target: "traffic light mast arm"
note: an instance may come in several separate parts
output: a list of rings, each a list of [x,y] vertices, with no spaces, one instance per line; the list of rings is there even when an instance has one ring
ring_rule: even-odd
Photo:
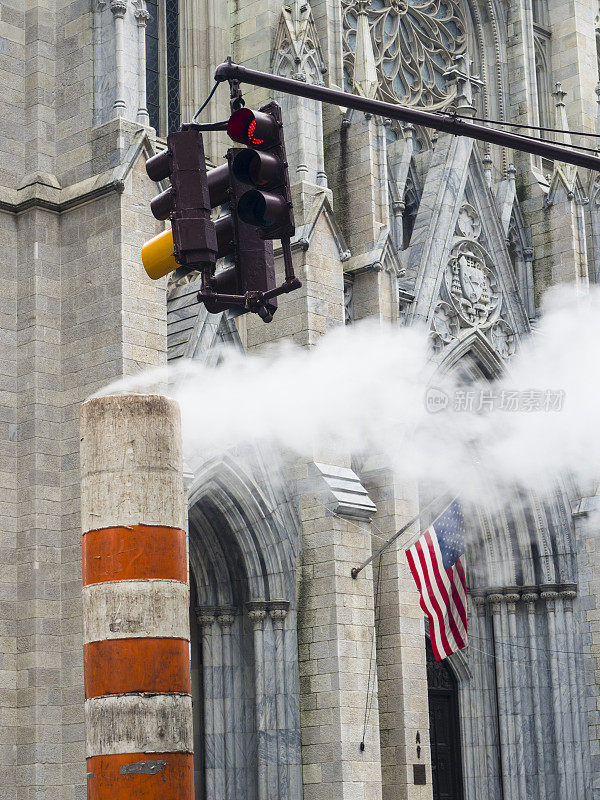
[[[600,159],[596,156],[553,143],[541,141],[491,127],[473,123],[455,115],[443,115],[367,98],[333,89],[261,72],[227,61],[218,66],[214,77],[217,82],[235,81],[357,110],[425,127],[498,145],[600,172]]]

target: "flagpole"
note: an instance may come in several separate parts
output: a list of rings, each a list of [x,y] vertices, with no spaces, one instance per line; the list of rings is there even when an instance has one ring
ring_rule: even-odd
[[[404,533],[428,511],[447,495],[444,493],[433,500],[389,539],[381,547],[359,566],[352,568],[351,573],[352,578],[356,578],[360,572],[382,553],[382,552]]]

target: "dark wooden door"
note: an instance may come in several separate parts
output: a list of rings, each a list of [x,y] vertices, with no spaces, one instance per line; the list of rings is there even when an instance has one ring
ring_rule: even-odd
[[[433,796],[434,800],[463,800],[459,719],[458,708],[458,688],[454,677],[447,666],[442,662],[436,662],[428,641],[427,643],[427,662],[432,770]]]

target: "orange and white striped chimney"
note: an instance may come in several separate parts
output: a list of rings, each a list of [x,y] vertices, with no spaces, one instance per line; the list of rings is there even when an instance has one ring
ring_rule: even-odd
[[[92,399],[83,404],[80,415],[82,487],[84,668],[88,800],[193,800],[192,721],[189,639],[189,594],[180,415],[176,402],[158,395],[116,395]]]

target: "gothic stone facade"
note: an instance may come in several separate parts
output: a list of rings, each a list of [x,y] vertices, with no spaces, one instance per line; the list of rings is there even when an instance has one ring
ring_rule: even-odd
[[[248,316],[210,315],[196,303],[194,282],[151,282],[140,267],[140,246],[160,228],[148,210],[157,189],[145,176],[144,160],[163,146],[166,124],[190,117],[211,88],[211,71],[228,54],[248,66],[394,101],[526,124],[596,131],[598,0],[232,0],[1,0],[0,5],[0,65],[2,76],[0,202],[2,297],[0,617],[0,800],[62,800],[85,797],[78,443],[77,412],[83,399],[114,378],[185,357],[204,360],[221,340],[250,351],[285,337],[308,347],[336,326],[372,317],[401,326],[426,321],[439,367],[491,378],[504,370],[520,340],[529,335],[543,291],[559,282],[575,283],[583,291],[600,277],[600,183],[594,175],[532,157],[293,98],[278,98],[283,106],[297,222],[293,253],[303,289],[283,299],[272,325]],[[188,464],[197,799],[431,800],[433,793],[455,800],[599,800],[600,794],[600,542],[590,514],[600,503],[594,487],[568,487],[551,502],[521,497],[514,516],[480,514],[469,603],[471,646],[440,670],[428,662],[424,624],[400,542],[383,557],[379,577],[369,569],[355,582],[349,570],[371,552],[373,535],[389,536],[415,512],[419,487],[399,484],[375,455],[360,467],[320,452],[273,482],[260,452]],[[206,138],[210,163],[219,164],[226,145],[217,133]],[[221,88],[205,119],[220,119],[226,112],[226,95]],[[369,670],[374,614],[378,614],[375,675]],[[265,91],[247,90],[251,106],[268,99]],[[475,302],[463,288],[467,279],[477,288]]]

